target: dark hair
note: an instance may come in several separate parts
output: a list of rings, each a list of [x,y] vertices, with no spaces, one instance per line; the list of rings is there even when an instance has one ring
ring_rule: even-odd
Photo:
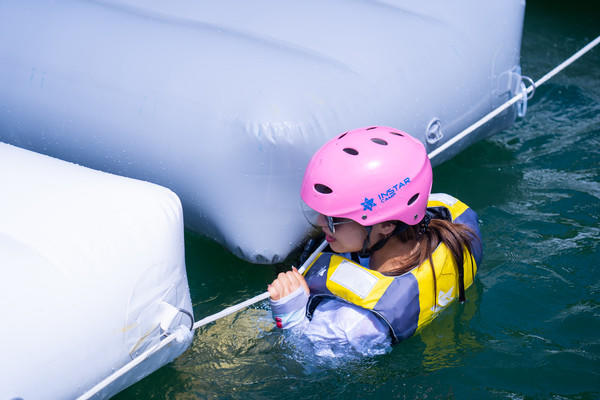
[[[423,263],[428,259],[432,270],[433,280],[434,298],[437,298],[437,289],[435,269],[432,257],[432,254],[441,243],[445,244],[456,262],[457,268],[457,274],[461,280],[459,283],[464,293],[464,278],[461,272],[464,265],[464,249],[467,249],[472,258],[473,248],[472,244],[474,240],[479,240],[478,237],[472,229],[466,225],[454,223],[450,221],[442,219],[431,219],[428,228],[423,231],[420,225],[410,226],[405,230],[396,235],[400,241],[405,242],[416,240],[419,245],[419,249],[406,260],[403,260],[399,266],[386,274],[394,276],[402,274]]]

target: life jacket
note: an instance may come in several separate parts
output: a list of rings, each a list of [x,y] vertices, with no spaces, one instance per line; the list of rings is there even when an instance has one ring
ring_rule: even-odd
[[[398,342],[411,336],[436,317],[439,312],[453,300],[458,297],[459,286],[467,288],[471,285],[482,257],[482,251],[476,213],[463,203],[449,195],[441,194],[431,194],[428,204],[428,214],[434,218],[440,218],[467,225],[477,234],[471,244],[473,251],[472,255],[465,247],[463,255],[463,285],[459,285],[459,269],[451,253],[444,243],[440,243],[432,254],[432,258],[435,269],[435,286],[438,292],[434,294],[433,272],[429,260],[399,276],[387,276],[334,253],[320,253],[304,273],[305,278],[310,289],[310,296],[307,306],[307,316],[310,320],[314,311],[320,301],[325,298],[336,298],[371,311],[377,315],[390,329],[393,342]]]

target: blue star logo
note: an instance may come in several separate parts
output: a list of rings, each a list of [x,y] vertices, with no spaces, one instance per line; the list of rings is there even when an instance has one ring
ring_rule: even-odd
[[[363,210],[364,211],[369,210],[371,212],[376,205],[373,198],[370,199],[365,197],[364,201],[360,204],[364,207]]]

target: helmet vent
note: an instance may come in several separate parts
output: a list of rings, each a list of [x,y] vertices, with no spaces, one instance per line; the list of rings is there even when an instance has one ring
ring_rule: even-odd
[[[358,151],[352,148],[344,148],[343,151],[351,155],[358,155],[359,153]]]
[[[391,131],[389,133],[394,135],[403,137],[404,135],[400,133]]]
[[[384,140],[379,138],[371,138],[371,141],[377,144],[382,145],[388,145],[387,141]]]
[[[314,185],[315,190],[320,193],[325,194],[329,194],[333,192],[333,190],[329,187],[325,185],[317,183],[317,184]]]
[[[338,137],[338,140],[344,137],[348,132],[346,132],[342,134]]]
[[[419,193],[418,193],[414,195],[409,199],[409,200],[407,204],[408,205],[410,206],[412,204],[418,199],[419,195]]]
[[[370,127],[365,130],[370,130],[378,128],[375,126],[371,127]]]

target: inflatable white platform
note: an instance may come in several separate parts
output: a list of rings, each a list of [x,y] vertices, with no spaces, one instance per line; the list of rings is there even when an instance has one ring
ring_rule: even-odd
[[[521,81],[519,59],[525,0],[393,0],[280,2],[275,0],[198,2],[191,0],[78,0],[50,2],[42,0],[7,0],[0,2],[0,140],[98,169],[166,185],[182,198],[186,226],[221,241],[237,255],[255,262],[281,261],[303,238],[309,227],[299,208],[299,190],[304,169],[312,153],[331,137],[350,129],[374,125],[391,126],[409,132],[422,140],[430,152],[516,93]],[[435,159],[437,163],[449,158],[473,142],[510,125],[516,116],[514,107]]]
[[[3,327],[0,342],[0,399],[74,399],[172,332],[192,324],[192,317],[178,310],[192,311],[185,268],[181,204],[176,195],[169,190],[153,184],[100,172],[0,143],[0,307]],[[191,342],[191,335],[180,342],[174,341],[98,394],[96,398],[106,398],[137,381],[181,354]]]

